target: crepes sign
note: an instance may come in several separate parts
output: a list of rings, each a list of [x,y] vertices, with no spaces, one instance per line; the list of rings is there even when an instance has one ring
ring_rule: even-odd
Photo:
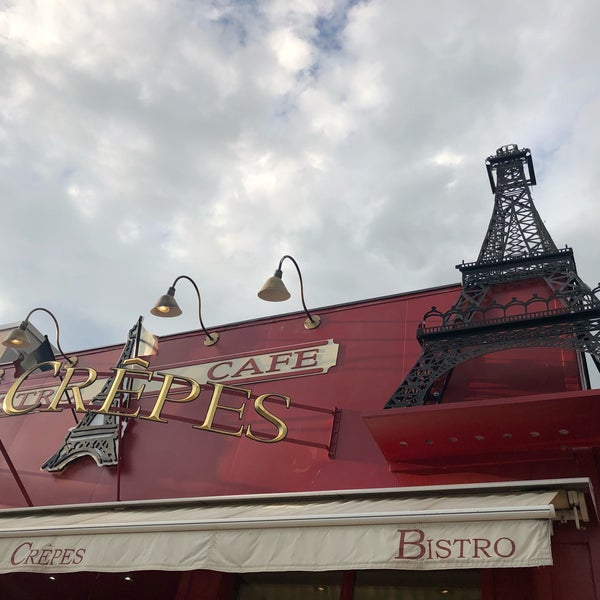
[[[128,341],[116,366],[109,377],[101,376],[93,367],[71,366],[56,359],[32,366],[16,378],[2,400],[2,410],[6,416],[19,416],[34,412],[61,412],[69,405],[84,417],[69,433],[61,449],[42,466],[43,470],[57,471],[83,454],[90,454],[99,465],[113,465],[118,463],[118,443],[128,419],[138,419],[167,424],[167,407],[200,399],[203,409],[191,428],[230,436],[241,437],[264,443],[276,443],[286,438],[288,430],[283,413],[291,407],[291,397],[280,393],[266,392],[255,396],[246,383],[324,374],[337,362],[338,344],[330,339],[314,343],[275,349],[258,353],[223,357],[218,360],[163,370],[151,370],[149,361],[133,354],[135,345]],[[31,390],[34,373],[44,370],[57,380],[57,385]],[[219,425],[220,416],[229,421],[229,426]],[[256,430],[257,423],[261,431]]]
[[[60,361],[47,361],[32,367],[20,375],[13,383],[3,398],[2,407],[5,414],[11,416],[21,415],[37,410],[56,412],[68,400],[67,395],[72,394],[78,412],[86,412],[91,409],[102,414],[111,414],[111,409],[118,393],[137,394],[138,399],[144,394],[158,393],[159,400],[152,411],[153,417],[149,420],[159,420],[160,409],[169,401],[187,402],[195,399],[199,393],[198,386],[219,384],[224,388],[246,383],[324,374],[337,363],[339,345],[330,339],[309,345],[276,349],[258,354],[245,354],[227,357],[218,360],[160,371],[147,370],[149,362],[140,357],[126,358],[113,370],[114,374],[111,378],[100,377],[97,371],[90,367],[71,367]],[[62,379],[57,387],[29,388],[30,377],[42,369],[52,371],[54,377]],[[144,379],[148,382],[135,389],[121,389],[128,378]],[[89,407],[89,402],[100,397],[99,388],[111,381],[107,394],[102,396],[101,407]],[[184,387],[191,389],[187,398],[175,400],[168,394],[177,387],[179,394]],[[128,417],[137,417],[138,413],[132,413]]]

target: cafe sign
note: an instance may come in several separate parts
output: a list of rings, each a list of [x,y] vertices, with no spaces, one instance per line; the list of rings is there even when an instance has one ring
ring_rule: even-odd
[[[140,419],[158,423],[167,423],[168,407],[195,401],[202,394],[208,401],[207,407],[191,427],[198,430],[236,437],[244,437],[260,443],[276,443],[285,439],[289,431],[281,412],[290,408],[292,401],[288,395],[270,392],[254,396],[246,384],[288,378],[324,374],[336,365],[339,345],[331,339],[291,347],[277,348],[254,354],[244,354],[222,357],[218,360],[156,371],[149,369],[149,361],[142,357],[133,355],[135,335],[134,329],[111,376],[102,378],[93,367],[72,366],[57,360],[46,361],[28,369],[15,379],[3,398],[2,410],[6,416],[19,416],[34,412],[60,413],[67,405],[84,416],[78,424],[70,430],[61,449],[42,466],[43,470],[58,471],[81,455],[88,454],[101,466],[118,464],[118,443],[128,419]],[[33,374],[44,369],[53,377],[61,379],[59,385],[30,390]],[[219,417],[233,417],[235,426],[219,425]],[[257,422],[264,425],[259,433],[254,427]]]

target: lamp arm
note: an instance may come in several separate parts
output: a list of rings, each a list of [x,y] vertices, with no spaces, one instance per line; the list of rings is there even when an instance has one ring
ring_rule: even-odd
[[[65,359],[68,363],[68,364],[72,366],[76,364],[76,361],[73,361],[67,357],[60,344],[60,329],[59,324],[56,318],[53,313],[49,310],[43,307],[38,307],[31,310],[25,318],[24,323],[28,323],[31,316],[34,312],[38,311],[42,311],[46,313],[51,317],[54,322],[56,329],[56,341],[57,347],[61,354]]]
[[[304,295],[303,285],[303,281],[300,269],[298,264],[292,256],[288,255],[284,255],[280,260],[278,269],[281,271],[282,263],[286,258],[292,261],[297,271],[299,277],[300,287],[301,300],[303,308],[309,319],[311,323],[315,323],[315,320],[309,311],[306,305]]]
[[[198,315],[200,324],[204,332],[208,338],[212,341],[216,341],[211,333],[209,333],[204,324],[202,319],[201,312],[201,297],[199,289],[197,285],[194,280],[190,277],[186,275],[181,275],[176,278],[171,287],[174,289],[178,281],[182,279],[186,279],[191,283],[195,290],[197,295],[198,303]]]

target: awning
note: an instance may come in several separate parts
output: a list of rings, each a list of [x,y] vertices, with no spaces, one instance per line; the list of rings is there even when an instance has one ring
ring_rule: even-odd
[[[589,481],[580,479],[546,483],[534,482],[456,486],[299,494],[284,494],[138,502],[0,510],[0,573],[19,571],[38,572],[165,570],[209,569],[228,572],[364,569],[439,569],[534,566],[551,564],[551,523],[564,509],[579,520],[587,520],[583,490],[589,488]]]

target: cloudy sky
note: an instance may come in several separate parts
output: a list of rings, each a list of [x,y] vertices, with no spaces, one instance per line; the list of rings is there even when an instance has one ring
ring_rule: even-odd
[[[147,310],[180,273],[196,279],[202,293],[204,322],[209,326],[299,310],[298,280],[291,263],[284,263],[284,279],[293,295],[285,305],[260,302],[255,294],[285,253],[294,256],[302,269],[309,308],[459,282],[455,264],[476,259],[494,205],[483,161],[501,145],[512,143],[531,148],[539,184],[533,190],[535,202],[556,244],[573,246],[581,277],[592,286],[600,279],[599,217],[600,151],[600,3],[589,0],[554,1],[390,0],[0,0],[0,196],[2,220],[0,323],[20,322],[32,307],[51,308],[61,323],[62,346],[68,351],[120,343],[139,314],[146,314],[145,326],[159,335],[197,328],[194,289],[182,280],[176,296],[185,313],[177,321],[152,318]],[[40,312],[31,320],[40,330],[54,331],[49,318]]]

